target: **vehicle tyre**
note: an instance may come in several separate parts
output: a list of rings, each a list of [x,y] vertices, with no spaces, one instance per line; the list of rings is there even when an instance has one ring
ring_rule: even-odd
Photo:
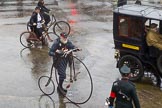
[[[24,47],[29,48],[33,46],[33,43],[34,39],[33,41],[34,37],[36,37],[34,33],[27,31],[20,34],[20,42]],[[32,37],[32,38],[31,39],[31,37]]]
[[[125,63],[129,68],[130,66],[131,71],[131,75],[130,80],[133,81],[137,81],[141,79],[144,73],[143,67],[141,62],[137,57],[130,55],[126,55],[124,56],[119,60],[118,65],[120,71],[120,69]]]
[[[53,27],[53,32],[58,36],[60,36],[60,33],[65,32],[68,36],[70,34],[70,30],[71,30],[70,26],[67,22],[63,21],[58,21],[58,23],[57,21]]]
[[[38,81],[38,85],[41,91],[46,95],[52,95],[53,94],[55,90],[55,86],[53,81],[50,77],[46,76],[41,76]]]
[[[160,55],[157,60],[157,66],[160,73],[162,76],[162,55]]]

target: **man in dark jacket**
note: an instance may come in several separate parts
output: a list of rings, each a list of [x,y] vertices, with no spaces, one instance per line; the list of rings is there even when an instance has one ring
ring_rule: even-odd
[[[58,72],[59,78],[59,85],[57,89],[58,90],[62,92],[62,93],[66,93],[67,91],[67,90],[63,88],[63,84],[64,80],[66,77],[66,69],[67,65],[70,61],[70,60],[69,56],[65,57],[63,57],[61,56],[65,53],[64,52],[70,51],[69,50],[77,48],[67,39],[67,34],[63,32],[63,33],[60,34],[60,37],[55,40],[49,52],[49,55],[53,57],[53,59],[54,65]]]
[[[45,24],[47,27],[47,25],[50,21],[50,16],[47,14],[45,13],[49,13],[50,10],[49,9],[45,7],[44,0],[39,0],[37,6],[39,6],[41,9],[41,13],[43,16],[45,20]]]
[[[118,80],[113,83],[109,99],[109,108],[113,108],[114,104],[114,99],[116,99],[115,106],[115,108],[133,108],[132,100],[134,102],[135,108],[140,108],[140,106],[138,98],[136,92],[135,85],[131,82],[129,80],[130,73],[130,69],[127,65],[123,65],[120,70],[122,76],[121,80]]]
[[[43,24],[45,22],[43,17],[41,13],[40,12],[41,7],[40,9],[40,7],[36,7],[35,10],[32,15],[30,19],[30,23],[32,26],[32,31],[34,31],[39,40],[42,35],[43,30],[42,26],[42,22]]]
[[[119,7],[127,4],[127,0],[118,0],[117,5],[117,7]]]
[[[143,5],[142,4],[140,0],[136,0],[135,4],[139,5]]]

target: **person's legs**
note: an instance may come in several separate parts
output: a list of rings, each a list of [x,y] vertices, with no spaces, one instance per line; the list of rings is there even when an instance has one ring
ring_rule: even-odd
[[[63,88],[63,84],[64,80],[66,77],[66,71],[67,63],[66,59],[62,59],[62,61],[60,61],[60,62],[57,69],[59,77],[59,82],[58,87],[59,85],[58,90],[61,90],[66,93],[67,91],[67,90]]]
[[[43,30],[42,28],[37,28],[37,38],[40,39],[41,39]]]

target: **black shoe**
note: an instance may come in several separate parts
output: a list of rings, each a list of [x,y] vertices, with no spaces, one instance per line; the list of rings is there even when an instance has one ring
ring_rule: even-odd
[[[65,95],[67,92],[67,90],[63,88],[59,87],[57,87],[57,91],[60,93],[63,93]]]
[[[29,45],[32,44],[32,43],[28,38],[27,41]]]

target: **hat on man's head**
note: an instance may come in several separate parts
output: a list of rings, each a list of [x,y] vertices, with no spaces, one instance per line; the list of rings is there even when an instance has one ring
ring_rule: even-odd
[[[60,34],[61,37],[66,38],[68,37],[67,33],[63,32]]]
[[[151,23],[150,28],[151,29],[156,28],[158,25],[155,23]]]
[[[130,69],[125,63],[120,69],[120,73],[122,74],[126,74],[130,73],[131,70]]]

